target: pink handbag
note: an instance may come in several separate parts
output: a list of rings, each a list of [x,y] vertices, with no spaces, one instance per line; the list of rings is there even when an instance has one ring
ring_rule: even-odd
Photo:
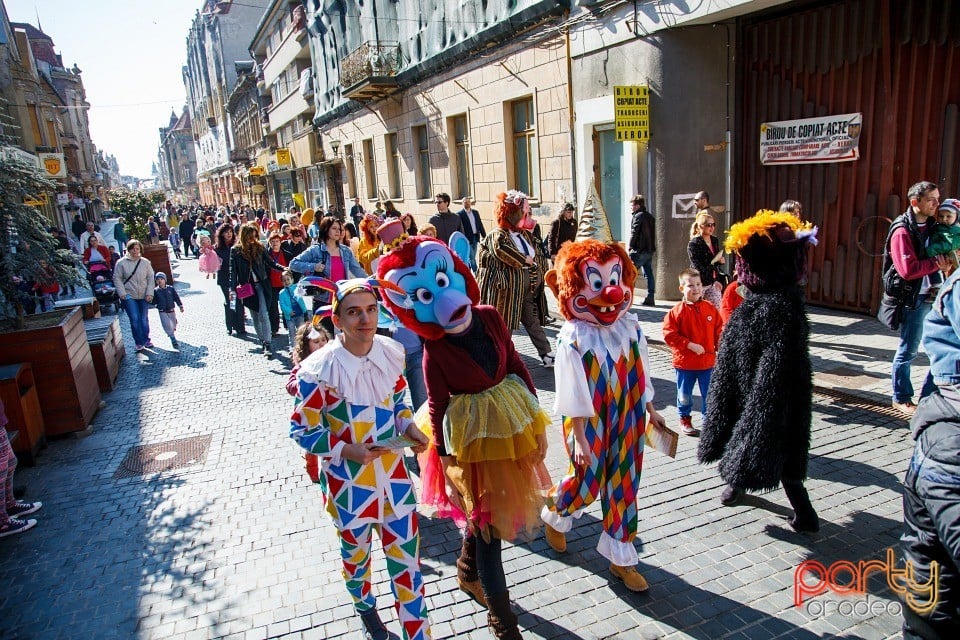
[[[254,289],[253,284],[249,283],[245,283],[237,286],[236,289],[237,298],[241,300],[254,296]]]

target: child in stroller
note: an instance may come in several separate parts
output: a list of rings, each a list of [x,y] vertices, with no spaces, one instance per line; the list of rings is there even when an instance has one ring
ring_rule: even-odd
[[[95,235],[91,235],[88,241],[88,246],[84,251],[82,262],[87,271],[88,280],[92,293],[104,309],[112,305],[119,310],[119,299],[112,281],[113,276],[112,265],[114,258],[108,246],[100,245],[98,239]]]

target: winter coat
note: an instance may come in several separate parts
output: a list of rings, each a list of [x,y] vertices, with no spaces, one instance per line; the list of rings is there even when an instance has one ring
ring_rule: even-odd
[[[153,296],[155,285],[154,270],[148,259],[141,257],[136,260],[130,258],[129,253],[116,262],[113,281],[117,292],[121,299],[125,299],[127,295],[138,301]]]
[[[946,398],[939,390],[921,401],[911,423],[916,445],[904,482],[903,499],[904,531],[901,537],[901,547],[905,562],[912,567],[914,583],[925,584],[929,582],[931,561],[939,564],[938,602],[932,611],[921,616],[904,603],[904,637],[943,638],[960,638],[960,398]],[[929,600],[914,593],[917,604],[924,604]]]
[[[167,285],[168,286],[155,288],[154,295],[153,304],[157,306],[158,311],[163,312],[168,312],[172,311],[177,307],[183,308],[183,304],[176,290],[173,286]]]
[[[690,303],[682,301],[675,305],[663,319],[663,340],[671,348],[673,355],[672,361],[675,368],[683,370],[698,371],[712,369],[715,364],[717,347],[721,336],[722,324],[718,310],[708,301],[701,298],[698,302]],[[704,353],[696,354],[687,347],[691,343],[697,343],[705,349]]]
[[[270,285],[268,270],[272,269],[282,271],[284,267],[275,262],[270,256],[266,248],[259,246],[260,252],[252,262],[242,255],[240,245],[235,243],[230,252],[230,270],[229,287],[230,291],[235,291],[238,285],[249,283],[263,288],[265,299],[270,300],[268,292]],[[257,294],[242,300],[242,305],[254,311],[259,311],[259,303]]]
[[[548,237],[548,248],[551,259],[555,258],[559,250],[566,241],[575,241],[578,227],[578,223],[575,216],[565,220],[562,214],[551,223],[550,231]]]
[[[230,282],[230,258],[232,245],[229,247],[216,247],[215,251],[220,260],[220,268],[217,274],[217,282],[218,286],[229,287]]]
[[[701,281],[704,287],[711,285],[716,281],[726,284],[726,277],[718,265],[710,263],[720,250],[720,242],[716,237],[710,236],[710,247],[702,237],[698,235],[689,241],[687,251],[691,268],[697,270],[700,275]]]
[[[809,327],[800,288],[785,290],[751,293],[733,313],[721,336],[720,345],[708,393],[708,409],[698,447],[698,458],[701,463],[720,461],[719,473],[727,483],[738,488],[757,491],[776,489],[782,478],[799,481],[806,477],[812,417],[812,370],[808,351]]]

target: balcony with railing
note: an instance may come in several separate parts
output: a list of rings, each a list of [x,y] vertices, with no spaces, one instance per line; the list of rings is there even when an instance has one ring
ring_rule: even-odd
[[[367,41],[340,61],[340,81],[343,97],[359,101],[366,101],[386,97],[397,89],[397,83],[394,77],[400,69],[402,62],[398,42]]]

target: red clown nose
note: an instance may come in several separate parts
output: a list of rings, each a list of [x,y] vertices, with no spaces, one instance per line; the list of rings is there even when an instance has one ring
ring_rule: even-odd
[[[606,302],[612,305],[620,304],[624,299],[624,290],[619,286],[610,285],[605,287],[601,290],[601,296],[604,300]]]

